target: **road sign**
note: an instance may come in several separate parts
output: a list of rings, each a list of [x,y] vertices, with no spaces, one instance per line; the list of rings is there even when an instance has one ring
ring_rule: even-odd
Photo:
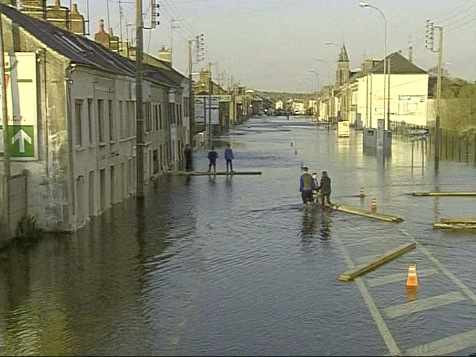
[[[3,152],[4,145],[8,145],[10,152],[10,156],[11,160],[17,160],[21,161],[37,159],[37,71],[36,53],[30,52],[21,52],[23,53],[6,54],[5,59],[6,73],[5,78],[7,90],[8,136],[8,140],[5,144],[0,138],[0,152]],[[0,136],[3,136],[3,131],[0,127]]]
[[[32,126],[12,125],[8,127],[8,141],[10,156],[13,157],[33,157],[34,155],[35,140],[34,135],[34,127]]]
[[[195,104],[195,123],[204,123],[208,124],[209,112],[209,108],[211,108],[211,124],[218,125],[219,123],[219,116],[220,98],[221,96],[209,96],[205,95],[201,96],[194,96]]]

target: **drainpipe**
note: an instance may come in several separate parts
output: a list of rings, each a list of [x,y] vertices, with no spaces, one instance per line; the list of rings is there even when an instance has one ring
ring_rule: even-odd
[[[2,119],[4,150],[3,156],[4,174],[3,190],[4,200],[4,209],[3,213],[6,227],[7,227],[7,235],[10,235],[10,199],[9,180],[11,175],[10,160],[7,129],[8,127],[7,92],[4,80],[5,76],[4,44],[3,27],[3,15],[0,13],[0,77],[1,91]]]
[[[72,75],[75,70],[75,64],[69,64],[66,69],[65,74],[65,112],[66,116],[67,130],[69,170],[69,176],[71,191],[71,212],[73,217],[77,216],[76,215],[76,197],[74,175],[74,150],[72,130],[72,105],[71,90],[71,86],[73,82]]]

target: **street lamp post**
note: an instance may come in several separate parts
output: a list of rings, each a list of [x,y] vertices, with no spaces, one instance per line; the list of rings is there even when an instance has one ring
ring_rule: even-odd
[[[383,72],[384,70],[384,97],[383,95],[384,103],[384,119],[386,115],[386,122],[387,130],[390,130],[390,113],[389,102],[387,107],[386,97],[387,93],[387,34],[388,23],[383,11],[376,7],[370,4],[366,1],[360,1],[359,6],[365,8],[371,8],[377,11],[382,17],[384,21],[385,26],[384,33],[384,58],[383,63],[384,67]],[[389,92],[390,87],[388,91]]]

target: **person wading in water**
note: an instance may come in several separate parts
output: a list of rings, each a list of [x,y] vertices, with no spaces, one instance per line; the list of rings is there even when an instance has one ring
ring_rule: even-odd
[[[316,189],[313,178],[312,177],[308,172],[308,168],[307,167],[303,167],[304,174],[300,177],[300,190],[302,197],[303,203],[306,205],[313,202],[313,190]]]
[[[320,184],[319,189],[321,192],[321,204],[324,209],[326,201],[329,206],[333,206],[330,200],[331,191],[331,180],[329,176],[328,175],[327,171],[323,171]]]

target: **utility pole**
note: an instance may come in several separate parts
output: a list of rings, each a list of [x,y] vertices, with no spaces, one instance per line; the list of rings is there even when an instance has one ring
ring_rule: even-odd
[[[434,23],[427,19],[426,24],[426,32],[425,47],[431,51],[438,54],[437,79],[437,92],[436,107],[435,130],[435,154],[434,158],[435,162],[435,173],[438,173],[439,169],[440,154],[441,128],[440,130],[441,108],[442,77],[443,46],[443,26],[434,26]],[[434,42],[434,31],[435,27],[439,32],[439,41],[437,49],[435,51]]]
[[[213,87],[212,76],[212,64],[213,63],[209,62],[208,67],[209,76],[208,91],[208,115],[209,119],[208,130],[208,145],[210,150],[212,146],[212,134],[213,136],[212,129],[211,117],[212,111],[211,105],[212,101],[212,94],[213,90],[212,85]]]
[[[0,76],[1,94],[2,116],[3,138],[4,147],[3,152],[4,176],[3,185],[4,208],[3,212],[4,222],[7,228],[7,234],[10,235],[10,199],[9,180],[11,175],[9,150],[8,139],[8,120],[7,97],[7,85],[5,82],[5,52],[4,45],[3,22],[3,15],[0,14]]]
[[[142,5],[142,0],[136,0],[136,132],[136,149],[137,171],[137,199],[143,200],[144,194],[144,138],[143,131],[144,127],[143,108],[143,89],[142,85],[143,79],[143,28]]]
[[[391,113],[390,108],[390,100],[391,90],[390,86],[391,78],[391,62],[390,58],[388,58],[387,62],[387,107],[386,105],[387,110],[387,130],[389,131],[391,130],[390,125],[391,125],[390,116]]]
[[[189,128],[190,126],[189,141],[190,143],[193,147],[193,139],[195,131],[195,122],[194,109],[193,86],[192,72],[193,70],[193,60],[192,56],[193,50],[193,40],[189,40],[188,42],[189,50]]]
[[[438,66],[437,89],[437,112],[435,126],[436,133],[435,148],[435,170],[437,173],[439,169],[440,153],[440,145],[441,135],[440,130],[441,103],[442,81],[442,71],[443,37],[443,28],[440,26],[438,26],[439,34],[438,57]]]

